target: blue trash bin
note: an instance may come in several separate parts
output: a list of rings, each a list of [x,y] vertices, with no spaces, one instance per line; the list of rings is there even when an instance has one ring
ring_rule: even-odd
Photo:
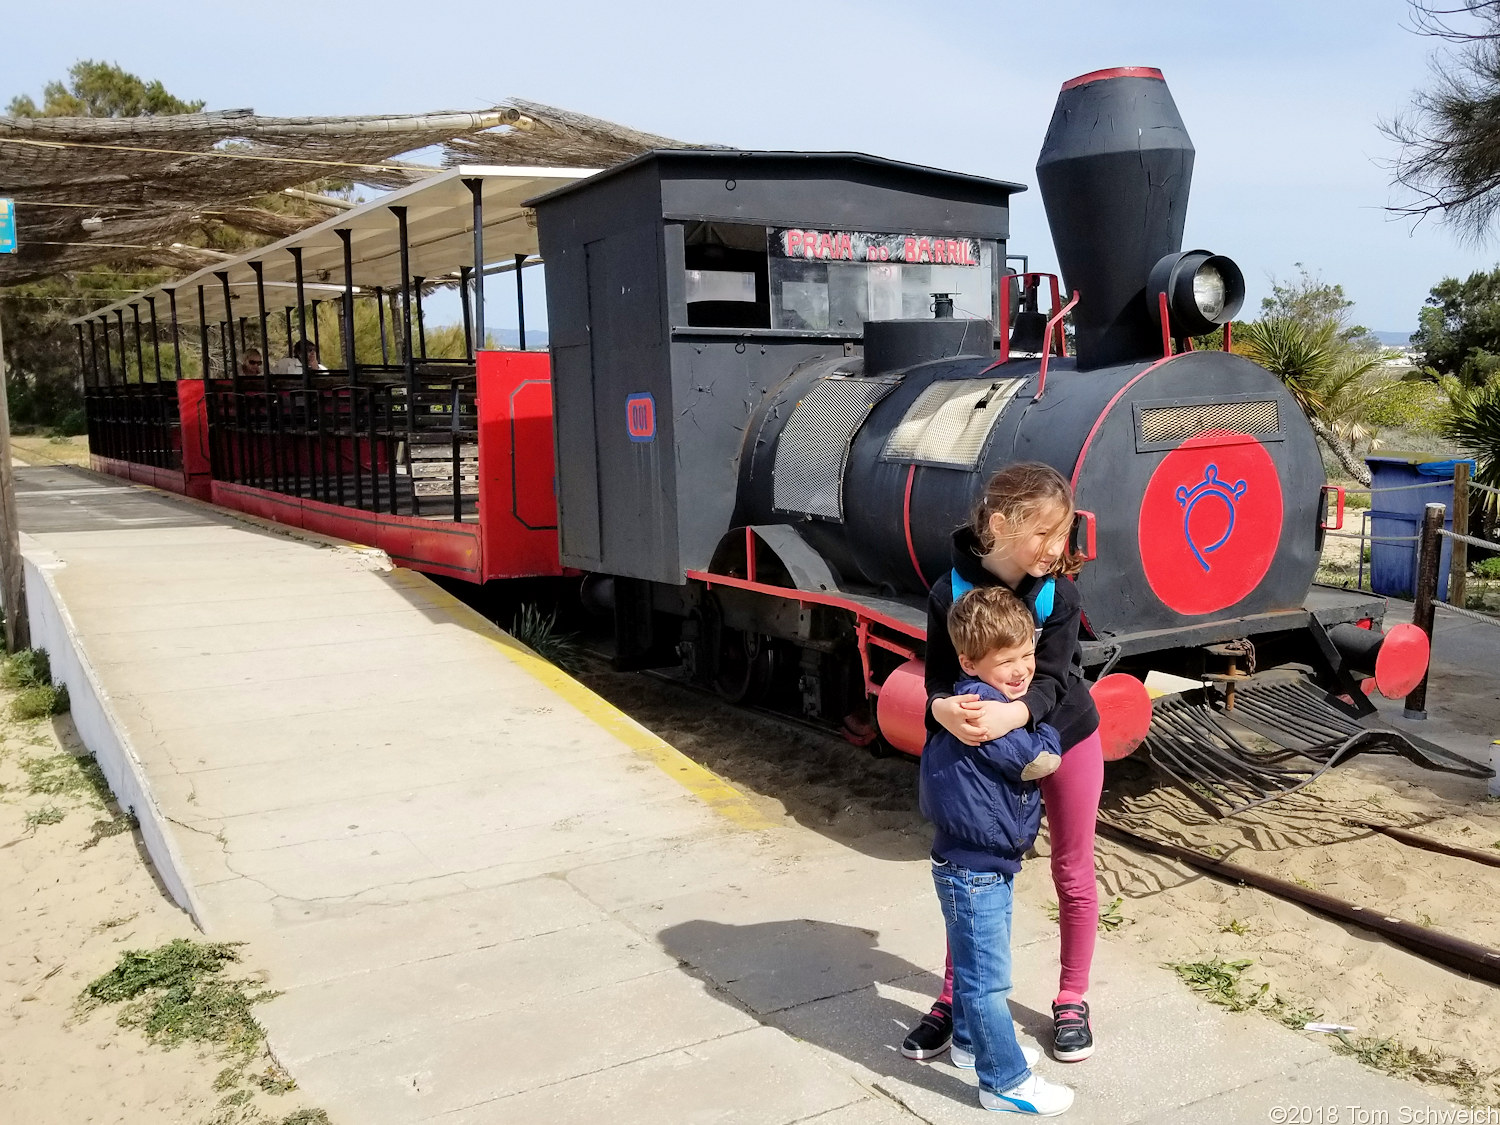
[[[1471,459],[1455,459],[1432,454],[1387,452],[1365,458],[1372,474],[1370,569],[1372,590],[1380,595],[1409,599],[1414,598],[1419,551],[1418,541],[1382,541],[1382,536],[1419,536],[1426,504],[1439,503],[1446,508],[1444,528],[1452,529],[1453,485],[1454,466],[1462,461],[1470,466],[1471,477],[1477,463]],[[1437,597],[1446,600],[1452,541],[1444,537],[1441,545]],[[1401,489],[1384,493],[1381,489]]]

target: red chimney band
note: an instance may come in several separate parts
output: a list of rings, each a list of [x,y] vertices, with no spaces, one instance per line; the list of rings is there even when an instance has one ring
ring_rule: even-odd
[[[1073,78],[1062,85],[1061,90],[1066,91],[1084,85],[1105,80],[1122,77],[1148,78],[1165,81],[1159,69],[1148,67],[1121,67],[1095,71]]]

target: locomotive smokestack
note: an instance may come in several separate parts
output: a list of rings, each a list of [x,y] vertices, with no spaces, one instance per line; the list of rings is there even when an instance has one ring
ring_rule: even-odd
[[[1078,369],[1089,369],[1161,354],[1161,332],[1148,306],[1146,287],[1152,269],[1164,256],[1180,251],[1195,152],[1159,70],[1134,67],[1098,71],[1073,79],[1062,86],[1037,165],[1037,176],[1066,287],[1082,294],[1074,312]]]

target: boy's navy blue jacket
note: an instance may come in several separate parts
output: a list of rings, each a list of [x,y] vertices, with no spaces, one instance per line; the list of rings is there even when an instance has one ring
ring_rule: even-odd
[[[971,748],[943,729],[928,736],[920,763],[920,808],[936,827],[932,854],[963,868],[1014,874],[1020,870],[1021,858],[1039,833],[1041,810],[1040,789],[1035,781],[1021,781],[1021,771],[1043,751],[1061,754],[1058,731],[1044,723],[1033,729],[1021,728]],[[964,679],[955,686],[957,694],[975,694],[986,700],[1006,701],[1000,692],[978,680]]]
[[[1099,716],[1083,673],[1079,641],[1083,604],[1073,581],[1059,577],[1054,584],[1054,605],[1035,648],[1036,674],[1023,700],[1035,723],[1044,720],[1056,728],[1065,750],[1098,730]],[[943,729],[932,715],[931,704],[935,699],[954,694],[953,684],[963,676],[946,624],[953,602],[951,576],[946,574],[933,584],[929,596],[925,673],[928,701],[925,723],[930,734]],[[952,567],[974,588],[1001,584],[998,578],[982,567],[983,549],[971,528],[960,528],[953,536]],[[1013,592],[1036,614],[1035,598],[1042,581],[1028,575]]]

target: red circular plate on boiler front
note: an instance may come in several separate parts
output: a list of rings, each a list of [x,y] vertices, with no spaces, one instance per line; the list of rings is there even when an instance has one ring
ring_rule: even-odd
[[[1151,589],[1164,605],[1183,615],[1204,615],[1232,606],[1250,594],[1264,578],[1276,554],[1283,520],[1283,500],[1277,467],[1264,445],[1251,435],[1217,429],[1193,437],[1166,455],[1147,484],[1140,509],[1138,539],[1144,572]]]
[[[1092,686],[1091,693],[1100,716],[1099,732],[1105,761],[1120,760],[1132,753],[1146,737],[1152,718],[1151,699],[1143,682],[1126,673],[1115,673],[1103,677]]]
[[[1391,700],[1405,698],[1420,683],[1428,668],[1430,657],[1430,644],[1427,635],[1418,627],[1412,624],[1400,624],[1387,631],[1376,658],[1374,680],[1380,693]]]

